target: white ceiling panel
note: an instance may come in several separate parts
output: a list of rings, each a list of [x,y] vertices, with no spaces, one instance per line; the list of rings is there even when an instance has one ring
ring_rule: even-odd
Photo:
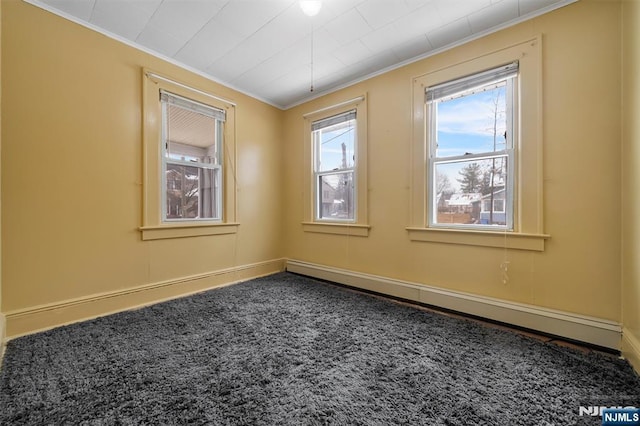
[[[203,26],[219,12],[226,2],[226,0],[163,0],[157,8],[149,22],[149,26],[160,28],[177,39],[187,41],[200,31]]]
[[[295,0],[26,0],[30,3],[125,42],[189,67],[212,79],[281,108],[286,108],[388,69],[413,61],[488,33],[567,5],[578,0],[322,0],[322,8],[316,17],[305,16]],[[310,92],[312,74],[315,91]]]
[[[53,8],[67,14],[77,18],[82,21],[90,21],[92,13],[96,0],[48,0],[46,3]]]
[[[344,13],[325,25],[325,29],[341,44],[346,44],[358,39],[373,31],[372,29],[356,9],[352,9],[349,11]]]
[[[392,25],[398,33],[398,38],[399,44],[404,41],[411,39],[419,35],[424,35],[437,28],[446,24],[440,15],[434,3],[422,1],[423,5],[410,13],[395,21]]]
[[[458,20],[491,5],[491,0],[434,0],[433,2],[439,13],[444,24],[453,22]]]
[[[471,28],[467,18],[465,17],[432,31],[427,34],[427,36],[431,44],[435,48],[441,48],[454,43],[458,40],[462,40],[471,36]]]
[[[518,18],[519,5],[517,0],[502,0],[469,15],[468,19],[472,32],[477,33],[502,25]]]
[[[265,60],[260,57],[259,52],[254,52],[247,43],[241,43],[235,48],[231,50],[211,64],[206,70],[213,75],[218,75],[224,81],[230,82],[261,63]]]
[[[407,6],[410,11],[423,7],[427,3],[432,3],[431,1],[419,0],[404,0],[405,5]]]
[[[344,65],[341,61],[336,58],[331,54],[325,54],[319,56],[315,58],[314,62],[313,73],[316,80],[329,76],[341,71]]]
[[[395,53],[399,60],[403,62],[411,59],[417,57],[426,51],[432,50],[433,48],[425,35],[421,35],[410,40],[398,45],[393,48],[393,52]]]
[[[313,50],[315,54],[322,54],[329,53],[333,52],[343,45],[342,43],[335,39],[332,33],[325,28],[321,28],[313,30]],[[307,50],[310,51],[310,45],[311,44],[307,45]]]
[[[360,62],[371,56],[372,52],[371,53],[361,40],[356,40],[335,50],[333,54],[338,59],[345,65],[352,65],[356,63]]]
[[[170,57],[177,53],[185,43],[185,39],[179,39],[163,28],[150,25],[146,25],[144,30],[140,34],[135,41],[140,44],[150,49],[159,53]]]
[[[92,23],[111,32],[130,40],[135,40],[149,22],[161,0],[151,0],[147,1],[135,1],[121,2],[99,1],[96,4],[92,16]]]
[[[398,1],[393,2],[386,0],[370,0],[359,4],[356,8],[357,10],[371,28],[375,30],[380,28],[408,14],[410,10],[404,2]]]
[[[235,48],[244,39],[234,29],[214,18],[209,22],[192,38],[176,53],[175,58],[179,61],[196,68],[203,70],[220,58]]]
[[[322,4],[322,8],[320,13],[326,13],[327,10],[335,17],[343,14],[353,9],[357,6],[367,0],[325,0]]]
[[[368,49],[371,53],[380,53],[386,50],[390,50],[398,44],[399,37],[398,36],[398,32],[395,26],[391,24],[389,24],[374,31],[362,37],[360,40]]]
[[[217,21],[227,23],[234,31],[245,37],[250,36],[293,4],[296,0],[230,0],[224,7],[217,16]]]

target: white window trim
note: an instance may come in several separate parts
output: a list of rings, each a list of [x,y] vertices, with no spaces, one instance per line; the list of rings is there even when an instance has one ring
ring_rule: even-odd
[[[139,229],[143,240],[147,240],[228,234],[236,232],[239,225],[236,221],[236,194],[237,184],[234,172],[236,163],[235,132],[235,104],[205,91],[171,79],[148,69],[143,69],[143,100],[143,183],[142,225]],[[162,109],[159,95],[160,89],[224,111],[226,115],[224,129],[222,153],[223,159],[222,194],[220,198],[222,215],[221,219],[173,220],[163,220],[164,214],[162,172],[164,165],[162,159],[163,149],[161,140],[162,126]]]
[[[430,72],[413,79],[413,117],[410,225],[406,228],[411,241],[419,241],[491,247],[508,247],[518,249],[540,251],[544,250],[544,241],[551,237],[543,232],[542,119],[542,38],[539,36],[531,39],[479,57]],[[486,70],[513,61],[519,61],[519,115],[520,121],[515,149],[515,165],[513,231],[441,228],[428,226],[428,151],[425,119],[427,111],[424,94],[427,87]]]
[[[518,104],[517,91],[513,89],[518,83],[517,75],[509,79],[506,86],[506,97],[511,100],[506,103],[507,109],[506,114],[508,143],[504,150],[492,152],[483,152],[475,154],[455,157],[439,157],[434,154],[437,150],[437,127],[433,125],[436,118],[435,108],[428,101],[426,106],[427,130],[426,138],[428,163],[427,168],[428,173],[427,177],[428,181],[435,176],[435,169],[437,164],[445,164],[450,162],[480,160],[503,156],[507,158],[508,169],[507,186],[507,199],[514,200],[514,179],[517,166],[514,161],[514,154],[518,136],[517,123],[513,118],[518,113],[517,102]],[[437,207],[435,203],[435,180],[427,190],[427,222],[429,228],[442,228],[496,231],[501,230],[513,231],[513,203],[508,203],[506,214],[507,222],[504,226],[497,225],[465,224],[449,224],[436,222]],[[460,79],[472,82],[476,74],[487,74],[486,69],[480,72]],[[451,81],[444,84],[452,84]],[[502,68],[504,64],[498,67]]]
[[[305,232],[358,236],[368,236],[369,230],[367,210],[367,126],[367,99],[366,94],[359,97],[328,106],[303,115],[304,123],[304,166],[306,171],[304,181],[304,218],[302,224]],[[316,214],[318,195],[315,180],[317,174],[324,174],[315,170],[315,159],[314,144],[312,140],[312,123],[327,118],[351,111],[356,110],[356,142],[354,147],[357,161],[354,169],[342,170],[338,172],[347,172],[353,170],[355,183],[354,194],[356,201],[354,205],[355,220],[344,220],[318,219]],[[330,171],[325,173],[333,174],[337,172]]]

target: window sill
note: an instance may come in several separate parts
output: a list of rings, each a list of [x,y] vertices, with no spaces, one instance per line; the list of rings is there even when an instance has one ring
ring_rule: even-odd
[[[191,223],[189,224],[170,224],[158,226],[144,226],[139,228],[142,234],[142,240],[153,240],[204,236],[215,235],[232,234],[236,233],[239,223],[211,223],[195,224]]]
[[[348,224],[338,223],[304,222],[302,224],[304,232],[321,233],[353,236],[368,237],[370,226],[368,225],[354,224],[350,223]]]
[[[545,240],[549,239],[551,235],[543,234],[532,234],[508,232],[479,231],[473,230],[438,229],[432,228],[418,228],[408,227],[407,230],[411,241],[433,242],[439,243],[491,247],[536,251],[544,251]]]

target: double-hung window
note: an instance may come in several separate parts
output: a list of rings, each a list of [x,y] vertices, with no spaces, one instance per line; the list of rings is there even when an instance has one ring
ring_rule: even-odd
[[[356,218],[357,197],[356,192],[356,150],[357,144],[356,109],[316,121],[311,124],[314,159],[315,219],[335,221],[354,222]]]
[[[550,237],[544,233],[543,209],[542,38],[535,38],[459,62],[456,55],[447,56],[453,63],[413,78],[413,130],[411,160],[410,224],[407,229],[410,240],[418,241],[491,247],[505,247],[543,252],[545,240]]]
[[[187,221],[210,220],[219,221],[222,217],[222,142],[225,111],[161,90],[162,116],[162,171],[163,221]]]
[[[516,165],[516,157],[514,148],[517,144],[516,140],[518,61],[442,83],[427,87],[425,91],[428,151],[428,222],[430,227],[440,227],[513,230],[514,209],[514,181]]]
[[[140,229],[143,240],[151,240],[228,234],[237,232],[236,211],[236,201],[237,180],[234,172],[236,168],[235,141],[235,104],[206,91],[169,78],[147,69],[143,69],[143,170],[142,225]]]
[[[364,237],[368,236],[369,230],[367,208],[368,181],[367,172],[367,99],[365,95],[321,108],[303,115],[304,131],[304,165],[305,171],[303,189],[304,208],[302,225],[305,232]]]

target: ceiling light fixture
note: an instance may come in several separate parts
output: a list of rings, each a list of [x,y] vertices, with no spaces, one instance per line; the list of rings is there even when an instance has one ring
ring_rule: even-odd
[[[317,15],[322,5],[322,0],[300,0],[299,5],[305,15],[312,17]]]

